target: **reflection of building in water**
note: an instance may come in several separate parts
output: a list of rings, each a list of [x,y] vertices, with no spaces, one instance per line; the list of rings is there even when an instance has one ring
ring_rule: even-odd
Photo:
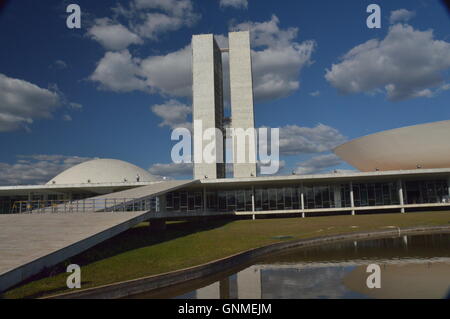
[[[303,299],[320,298],[324,299],[347,298],[351,297],[351,291],[341,285],[341,281],[344,276],[354,268],[352,267],[329,267],[325,266],[314,268],[310,268],[304,264],[300,265],[287,265],[283,268],[273,267],[262,267],[262,299]]]
[[[406,260],[402,263],[396,263],[392,261],[389,263],[379,263],[381,267],[381,289],[369,289],[363,279],[367,278],[366,269],[367,265],[363,265],[356,268],[344,278],[343,284],[353,291],[369,296],[370,298],[393,299],[399,299],[403,298],[414,299],[418,299],[428,298],[435,299],[446,298],[450,290],[450,258],[438,258],[426,260]]]
[[[450,289],[450,258],[434,258],[436,259],[370,260],[357,260],[333,263],[324,262],[289,264],[276,264],[254,265],[238,273],[196,291],[196,299],[203,299],[314,299],[318,298],[337,299],[366,298],[443,298]],[[366,280],[369,275],[366,271],[367,265],[371,263],[382,265],[382,289],[369,290],[366,285]]]
[[[220,286],[219,282],[216,282],[208,286],[201,288],[196,291],[196,298],[199,299],[220,299]]]
[[[239,299],[260,299],[262,294],[261,281],[262,275],[259,266],[252,266],[242,271],[237,274],[237,294]]]
[[[343,287],[336,290],[336,287],[341,286],[340,281],[349,270],[337,267],[333,268],[324,266],[316,268],[307,268],[305,264],[300,265],[254,265],[232,276],[227,280],[229,289],[228,294],[229,298],[236,299],[256,299],[279,298],[284,299],[291,298],[295,299],[302,298],[313,298],[320,294],[324,298],[338,298],[346,295],[347,290]],[[223,288],[224,282],[216,282],[208,286],[201,288],[196,291],[196,295],[197,299],[214,299],[223,298],[225,293],[221,287]]]
[[[216,282],[208,286],[198,289],[196,293],[197,299],[249,299],[261,299],[261,272],[259,266],[252,266],[241,271],[235,275],[226,278],[220,282]]]

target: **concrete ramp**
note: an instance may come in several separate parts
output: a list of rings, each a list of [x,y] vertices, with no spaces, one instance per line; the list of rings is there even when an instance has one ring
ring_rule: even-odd
[[[25,279],[39,272],[46,267],[52,266],[84,251],[142,222],[150,219],[155,211],[136,211],[102,212],[94,211],[81,213],[72,211],[71,213],[9,214],[0,214],[0,292],[5,290],[19,283]],[[97,197],[103,199],[126,198],[142,199],[154,197],[198,181],[168,181]],[[96,208],[105,210],[105,206]],[[165,212],[159,212],[160,216]]]
[[[16,214],[0,215],[0,291],[3,291],[39,272],[43,269],[54,265],[86,250],[91,247],[124,231],[149,218],[149,212],[122,212],[118,213],[100,213],[90,214],[83,213],[61,214]]]
[[[198,183],[197,180],[175,180],[171,181],[159,181],[148,185],[126,190],[80,200],[68,201],[60,204],[57,200],[55,204],[48,200],[44,206],[36,205],[41,208],[26,208],[29,203],[24,202],[25,207],[19,211],[26,213],[61,213],[84,212],[117,211],[126,211],[128,205],[134,205],[133,210],[148,211],[153,209],[150,199],[154,198],[165,193],[181,188],[194,183]],[[34,204],[43,204],[39,203],[34,202]],[[35,205],[29,205],[32,207]]]
[[[103,199],[126,198],[143,199],[147,198],[161,195],[192,184],[199,183],[199,180],[173,180],[167,181],[156,182],[153,184],[122,191],[98,196],[92,198],[96,199]]]

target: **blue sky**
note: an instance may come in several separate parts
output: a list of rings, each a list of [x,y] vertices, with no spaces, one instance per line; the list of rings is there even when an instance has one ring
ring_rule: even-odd
[[[23,184],[44,182],[62,170],[93,157],[121,159],[150,170],[153,174],[177,178],[186,177],[190,170],[188,165],[175,166],[171,164],[170,151],[174,143],[170,141],[171,128],[190,122],[190,42],[192,34],[213,33],[224,47],[228,31],[250,29],[252,36],[255,96],[255,126],[281,127],[282,173],[289,174],[294,170],[301,174],[351,168],[329,152],[335,146],[348,140],[383,130],[422,123],[449,119],[450,77],[450,17],[439,1],[402,1],[370,0],[324,1],[221,0],[45,1],[9,1],[0,15],[0,146],[0,184]],[[80,5],[82,13],[81,29],[67,29],[66,24],[66,7],[70,2]],[[381,6],[382,29],[369,29],[366,25],[366,7],[373,2]]]

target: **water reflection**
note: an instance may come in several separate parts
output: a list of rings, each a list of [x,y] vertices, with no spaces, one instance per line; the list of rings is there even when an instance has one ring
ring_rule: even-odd
[[[273,298],[278,299],[341,298],[347,299],[358,298],[446,298],[450,291],[450,234],[407,236],[377,240],[338,243],[307,249],[292,250],[260,260],[244,269],[236,270],[231,273],[216,276],[154,293],[140,295],[139,298],[152,298],[165,297],[191,299],[261,299]],[[381,289],[368,289],[365,281],[369,275],[366,271],[368,264],[377,264],[381,266]]]

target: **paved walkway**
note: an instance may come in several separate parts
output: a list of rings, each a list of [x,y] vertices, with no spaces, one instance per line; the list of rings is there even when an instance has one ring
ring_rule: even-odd
[[[124,231],[143,221],[150,219],[155,212],[140,211],[136,212],[83,212],[27,214],[0,214],[0,292],[5,290],[47,267],[54,265]],[[197,181],[167,181],[98,197],[96,198],[143,198],[157,196]]]
[[[149,212],[118,212],[116,213],[92,213],[44,214],[0,215],[0,292],[38,272],[44,268],[54,265],[91,247],[126,230],[143,221],[149,219]]]

